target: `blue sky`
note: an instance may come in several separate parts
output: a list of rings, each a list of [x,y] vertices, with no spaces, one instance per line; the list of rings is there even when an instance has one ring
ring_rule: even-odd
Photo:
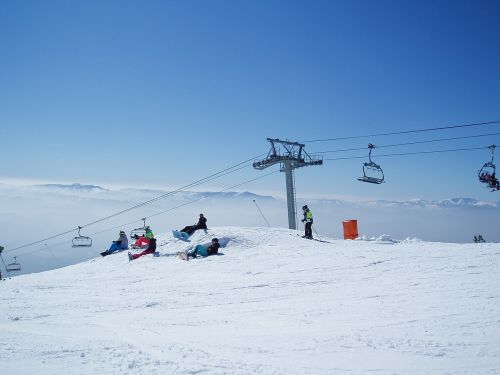
[[[0,3],[0,135],[3,141],[0,151],[0,180],[17,179],[176,188],[269,150],[268,137],[301,141],[500,120],[500,1],[70,1],[4,1]],[[458,153],[422,155],[375,159],[385,170],[387,184],[375,186],[357,182],[363,160],[338,161],[296,171],[297,195],[389,199],[421,198],[434,199],[459,196],[498,200],[498,194],[488,192],[476,179],[477,169],[490,158],[488,150]],[[500,125],[399,137],[364,138],[335,142],[305,143],[309,152],[366,146],[369,141],[378,145],[500,132]],[[486,146],[500,141],[497,136],[387,150],[383,153]],[[241,189],[284,194],[284,176],[276,174]],[[199,188],[222,189],[263,173],[250,168]]]

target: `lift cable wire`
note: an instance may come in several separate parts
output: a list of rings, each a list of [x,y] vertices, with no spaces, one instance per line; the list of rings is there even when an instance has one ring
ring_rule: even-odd
[[[377,158],[383,157],[402,156],[422,154],[444,153],[449,152],[470,151],[479,150],[483,150],[489,147],[476,147],[474,148],[462,148],[458,149],[438,150],[428,151],[408,152],[404,153],[382,154],[377,154]],[[343,157],[337,158],[333,158],[323,159],[330,161],[345,160],[358,159],[362,159],[366,158],[366,154],[362,156]]]
[[[353,139],[360,138],[376,137],[385,136],[407,134],[425,132],[443,130],[471,127],[500,124],[500,119],[495,121],[484,122],[478,123],[464,124],[458,125],[448,126],[432,128],[411,130],[405,131],[393,132],[364,135],[353,136],[332,138],[301,141],[303,143],[323,142],[332,141]]]
[[[395,144],[383,145],[377,145],[376,148],[381,148],[396,147],[410,145],[438,142],[455,140],[464,139],[476,138],[490,136],[500,135],[500,131],[496,133],[493,133],[477,135],[473,135],[458,137],[435,139],[420,141],[411,142]],[[311,154],[320,154],[342,152],[355,151],[366,150],[366,146],[363,147],[346,149],[342,149],[325,151],[319,151],[311,152]]]
[[[483,150],[489,148],[490,147],[485,147],[463,148],[457,149],[439,150],[427,151],[411,152],[401,153],[385,154],[377,155],[377,158],[382,157],[405,156],[411,155],[426,154],[440,153],[453,152],[470,151]],[[206,197],[202,197],[195,200],[176,206],[164,211],[159,212],[155,214],[149,216],[149,218],[162,214],[181,207],[195,202],[205,198]],[[230,187],[221,191],[222,192],[265,177],[279,171],[273,171],[268,174],[258,177]],[[324,159],[324,160],[333,161],[345,160],[362,159],[366,158],[366,154],[362,156],[356,156]],[[111,228],[98,232],[90,234],[92,236],[98,235],[136,222],[138,221],[134,219],[134,221]],[[48,248],[46,247],[31,252],[25,253],[20,255],[21,257],[45,250]],[[51,248],[56,247],[70,242],[72,241],[65,241],[58,244],[51,246]]]
[[[242,165],[247,168],[249,162],[253,162],[257,158],[261,157],[266,154],[260,154],[256,156],[239,163],[203,178],[157,197],[141,203],[108,216],[80,226],[81,229],[104,221],[123,214],[138,208],[142,207],[160,200],[184,190],[201,184],[234,172],[240,169],[234,169]],[[63,236],[78,230],[78,227],[77,227],[46,238],[16,247],[5,251],[5,253],[8,253],[37,244],[51,240],[55,238]]]
[[[201,197],[179,205],[170,208],[166,210],[161,211],[146,217],[146,219],[166,213],[172,211],[181,207],[189,205],[206,198],[206,195]],[[226,191],[255,181],[276,173],[280,170],[276,170],[260,176],[240,183],[229,187],[219,191],[216,193],[221,193]],[[60,246],[71,243],[71,240],[67,240],[62,242],[25,253],[18,255],[17,258],[21,258],[29,255]],[[137,222],[135,219],[134,221],[103,230],[95,233],[91,233],[90,236],[94,236],[114,230]]]
[[[187,203],[182,204],[154,214],[145,217],[144,219],[148,219],[173,210],[181,207],[198,201],[202,199],[206,198],[206,196],[203,196]],[[135,220],[130,222],[115,226],[111,228],[105,229],[101,231],[89,234],[91,235],[89,236],[95,236],[100,234],[132,224],[138,221],[139,220]],[[266,175],[250,180],[244,182],[225,189],[219,192],[223,192],[227,190],[253,181],[259,178],[267,177],[267,173]],[[239,168],[231,172],[230,173],[248,167],[248,165]]]
[[[235,172],[240,169],[233,170],[233,169],[256,159],[259,156],[248,159],[242,162],[220,171],[201,179],[177,189],[152,199],[116,213],[95,221],[82,226],[82,228],[90,226],[109,219],[122,214],[138,208],[142,207],[160,200],[189,188],[193,187],[212,180],[216,178],[219,178],[227,174]],[[246,167],[246,165],[243,166]]]

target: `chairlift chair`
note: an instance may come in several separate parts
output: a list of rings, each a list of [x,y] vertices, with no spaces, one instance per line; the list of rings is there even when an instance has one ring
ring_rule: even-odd
[[[142,218],[141,220],[143,221],[143,226],[139,228],[133,229],[130,233],[130,238],[133,239],[137,236],[139,237],[147,235],[146,234],[147,227],[145,223],[146,222],[146,218]]]
[[[21,266],[17,261],[17,257],[13,257],[15,262],[7,264],[6,269],[7,272],[19,271],[21,270]]]
[[[91,247],[92,245],[92,240],[91,238],[86,236],[82,236],[79,231],[83,228],[79,226],[78,229],[78,236],[74,237],[72,241],[72,247]]]
[[[485,183],[489,185],[491,181],[491,180],[486,177],[488,176],[492,176],[496,171],[496,167],[494,163],[493,164],[494,158],[494,152],[496,147],[495,145],[491,145],[487,147],[491,150],[491,160],[483,165],[478,172],[478,178],[481,183]]]
[[[369,150],[369,162],[365,162],[363,165],[363,177],[358,178],[359,181],[364,182],[376,184],[380,184],[385,182],[384,179],[384,174],[382,168],[377,164],[372,161],[371,156],[372,150],[376,147],[372,144],[370,142],[368,146]]]

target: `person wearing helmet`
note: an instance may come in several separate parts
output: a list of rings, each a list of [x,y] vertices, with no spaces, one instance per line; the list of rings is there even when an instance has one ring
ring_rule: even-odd
[[[152,231],[148,225],[145,229],[145,237],[149,240],[153,238],[154,236],[153,232]]]
[[[305,234],[303,238],[313,239],[312,232],[313,216],[307,205],[302,206],[303,212],[303,217],[302,222],[305,223]]]
[[[128,240],[127,236],[124,231],[120,231],[118,240],[114,241],[113,242],[108,250],[100,254],[103,256],[109,255],[115,252],[119,252],[124,250],[128,248]]]

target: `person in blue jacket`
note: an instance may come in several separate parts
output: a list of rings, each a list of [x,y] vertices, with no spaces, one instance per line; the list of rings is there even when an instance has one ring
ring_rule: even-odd
[[[195,258],[198,256],[205,257],[210,255],[214,255],[218,254],[218,249],[220,248],[220,244],[218,239],[214,237],[211,241],[211,244],[207,247],[203,245],[198,245],[191,251],[187,253],[187,258],[191,257]]]
[[[124,231],[120,231],[118,240],[114,241],[113,242],[110,247],[105,253],[108,253],[105,255],[113,254],[111,253],[122,251],[128,248],[128,239]]]

